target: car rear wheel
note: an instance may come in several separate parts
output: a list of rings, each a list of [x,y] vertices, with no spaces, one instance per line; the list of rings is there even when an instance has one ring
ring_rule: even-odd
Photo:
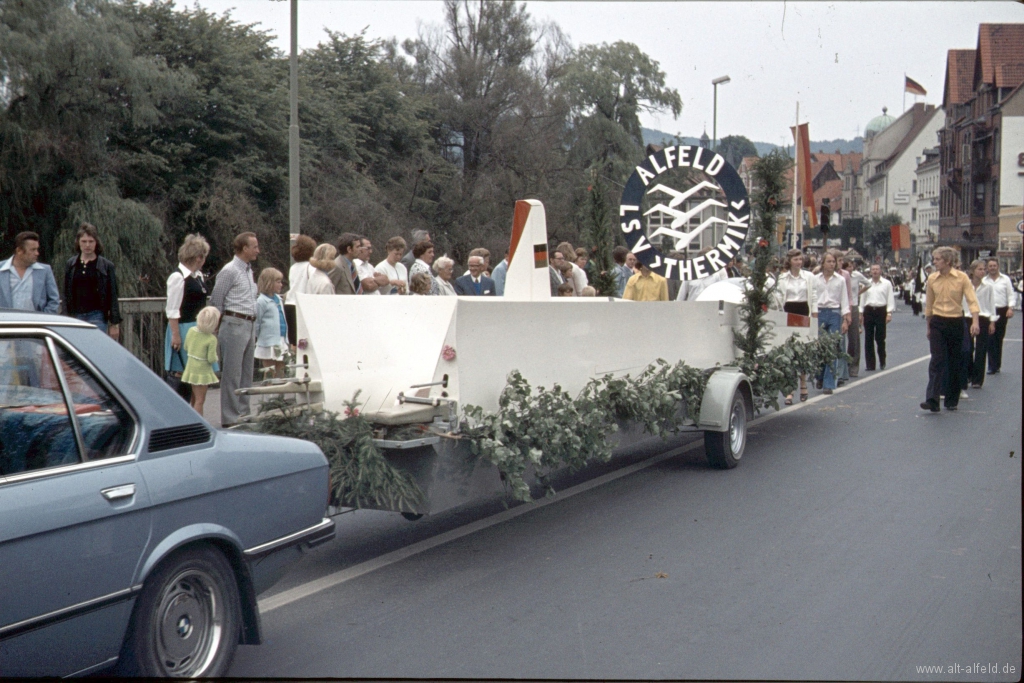
[[[706,456],[711,466],[720,469],[730,469],[736,467],[743,454],[747,440],[746,409],[744,398],[739,391],[733,397],[732,407],[730,413],[728,429],[724,432],[704,431]]]
[[[239,592],[232,569],[223,554],[210,546],[196,546],[177,553],[162,564],[147,581],[140,596],[126,643],[124,669],[135,675],[149,677],[216,677],[224,675],[231,661],[239,639],[241,616]]]

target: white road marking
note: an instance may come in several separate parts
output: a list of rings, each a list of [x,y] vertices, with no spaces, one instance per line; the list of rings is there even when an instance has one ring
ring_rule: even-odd
[[[627,476],[703,446],[703,440],[699,440],[595,478],[533,502],[522,504],[499,513],[341,570],[281,592],[258,601],[258,609],[264,614],[297,601],[431,549],[488,528]],[[914,365],[931,358],[927,355],[859,379],[854,383],[835,390],[834,395]],[[752,427],[829,398],[828,394],[821,394],[804,402],[759,417],[749,422],[747,426]]]

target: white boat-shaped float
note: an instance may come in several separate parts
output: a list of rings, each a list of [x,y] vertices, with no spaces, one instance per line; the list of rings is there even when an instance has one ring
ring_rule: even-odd
[[[406,514],[434,513],[501,490],[502,485],[497,468],[473,455],[465,441],[438,436],[458,432],[466,404],[494,411],[508,374],[517,369],[534,387],[558,384],[573,396],[594,376],[637,374],[659,359],[714,371],[709,378],[699,415],[686,416],[691,429],[703,431],[712,465],[731,468],[742,454],[752,406],[749,380],[735,368],[725,367],[737,359],[733,333],[739,324],[738,305],[723,301],[641,302],[604,298],[551,298],[544,207],[537,200],[522,200],[516,206],[504,297],[386,296],[333,296],[297,295],[297,331],[300,367],[295,381],[285,386],[255,387],[250,393],[294,393],[314,408],[341,412],[358,390],[362,416],[380,426],[424,425],[426,437],[403,441],[378,440],[389,462],[412,474],[424,497],[422,505]],[[793,335],[816,336],[816,327],[788,327],[786,314],[770,310],[768,319],[776,326],[772,344],[780,344]],[[614,435],[618,450],[652,437],[627,424]]]

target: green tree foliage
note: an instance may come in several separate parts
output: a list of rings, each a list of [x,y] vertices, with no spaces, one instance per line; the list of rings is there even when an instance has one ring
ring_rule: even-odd
[[[665,76],[657,62],[651,59],[634,44],[620,41],[613,44],[585,45],[575,51],[559,78],[559,86],[569,105],[568,135],[569,165],[576,169],[592,169],[607,182],[606,204],[615,205],[615,196],[644,154],[640,117],[641,112],[670,112],[677,117],[682,110],[681,98],[676,90],[665,87]],[[583,186],[589,185],[590,174],[579,173],[575,178],[574,196],[577,215],[587,215]]]
[[[160,275],[168,271],[169,264],[162,251],[163,227],[160,222],[145,205],[137,201],[121,197],[112,178],[108,176],[78,184],[70,193],[74,199],[67,208],[67,229],[60,231],[55,243],[53,263],[62,266],[53,268],[58,281],[63,279],[63,263],[74,254],[74,239],[81,222],[91,222],[97,227],[103,247],[103,255],[114,263],[117,269],[119,293],[122,297],[144,296],[158,285],[153,279],[161,280]]]
[[[660,70],[658,62],[652,60],[634,44],[620,41],[613,44],[584,45],[576,51],[564,71],[560,84],[570,105],[574,155],[581,159],[584,167],[599,163],[603,173],[613,173],[615,178],[629,177],[625,172],[643,155],[643,141],[639,116],[641,112],[670,112],[677,117],[682,109],[681,99],[677,91],[665,87],[665,74]]]
[[[28,0],[0,5],[0,208],[0,231],[8,254],[13,236],[24,229],[40,233],[44,258],[51,260],[55,241],[62,230],[76,230],[78,220],[87,220],[105,228],[100,217],[89,214],[87,208],[103,205],[105,216],[131,216],[138,226],[153,224],[147,208],[136,203],[127,204],[112,182],[124,160],[113,154],[108,142],[122,128],[153,125],[160,117],[159,107],[179,94],[186,82],[154,56],[136,54],[137,31],[105,3],[62,0]],[[138,233],[117,230],[122,236],[128,272],[141,272],[152,260],[160,242],[147,228]]]
[[[719,140],[717,150],[733,168],[738,168],[744,157],[754,157],[758,156],[757,150],[753,142],[744,136],[739,135],[726,136]]]
[[[558,227],[567,225],[564,149],[564,101],[555,85],[555,77],[564,62],[568,47],[556,27],[536,27],[522,5],[506,0],[498,2],[447,0],[445,27],[424,30],[417,40],[404,43],[404,51],[414,60],[408,77],[436,102],[436,117],[432,132],[440,152],[453,173],[441,184],[427,175],[420,196],[433,207],[431,236],[458,259],[464,259],[470,248],[483,244],[499,254],[507,244],[511,215],[516,199],[536,197],[544,201],[553,236],[563,236]]]
[[[331,241],[343,230],[367,234],[379,246],[389,237],[418,228],[427,228],[435,206],[413,196],[413,188],[419,184],[420,169],[429,170],[425,184],[436,187],[448,182],[452,174],[436,151],[430,128],[436,112],[432,101],[415,83],[403,82],[401,72],[406,65],[396,56],[394,42],[368,41],[363,35],[349,36],[328,32],[329,40],[304,53],[300,60],[300,115],[303,140],[303,175],[304,181],[303,232]],[[408,209],[415,204],[417,214]]]
[[[161,108],[158,122],[147,126],[121,126],[111,140],[111,155],[122,160],[118,175],[124,196],[146,201],[165,223],[172,255],[186,233],[199,232],[209,238],[212,248],[209,260],[215,267],[231,257],[230,241],[240,230],[253,230],[261,239],[263,258],[277,266],[287,262],[283,214],[287,212],[287,64],[271,45],[271,35],[237,23],[228,14],[218,16],[198,7],[179,10],[168,0],[148,4],[131,0],[111,5],[138,30],[137,53],[149,59],[160,60],[189,85]]]
[[[21,0],[0,3],[0,233],[9,254],[12,235],[27,228],[41,234],[44,260],[55,262],[70,252],[73,233],[82,220],[96,224],[120,270],[125,294],[162,294],[165,273],[185,233],[200,232],[212,243],[207,270],[215,271],[231,256],[229,242],[238,231],[254,230],[261,239],[261,265],[287,265],[287,193],[288,63],[266,32],[197,6],[181,9],[168,0]],[[621,184],[642,152],[638,114],[643,111],[680,111],[680,95],[666,86],[658,65],[629,43],[572,48],[556,26],[535,24],[523,4],[510,1],[446,0],[446,22],[403,44],[332,33],[300,57],[300,110],[302,145],[302,231],[321,241],[333,241],[343,230],[364,233],[380,247],[386,238],[427,227],[441,248],[462,261],[472,247],[483,245],[499,253],[506,245],[515,200],[538,197],[546,206],[551,240],[599,245],[589,187],[596,169],[604,207],[614,205]]]

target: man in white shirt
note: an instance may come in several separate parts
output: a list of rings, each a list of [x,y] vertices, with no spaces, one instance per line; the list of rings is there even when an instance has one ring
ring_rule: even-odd
[[[824,332],[831,333],[835,332],[846,333],[850,322],[850,306],[846,280],[836,272],[837,259],[834,253],[826,252],[823,257],[821,273],[815,275],[815,288],[818,298],[818,319],[819,333]],[[818,381],[825,394],[831,394],[837,385],[837,363],[827,363],[819,374]]]
[[[847,259],[844,263],[844,268],[850,275],[851,315],[851,322],[848,337],[847,353],[852,357],[849,363],[849,374],[854,377],[858,376],[861,356],[860,334],[863,326],[862,321],[859,292],[862,285],[866,284],[870,280],[858,268],[859,264]]]
[[[1007,275],[1000,273],[998,259],[992,258],[986,262],[986,275],[984,279],[993,289],[993,302],[998,318],[996,322],[995,333],[989,337],[988,360],[988,374],[992,375],[999,373],[1001,367],[1002,347],[1008,319],[1013,317],[1015,300],[1015,294],[1011,280]]]
[[[380,288],[389,285],[387,276],[376,271],[370,261],[372,253],[372,243],[366,238],[362,236],[356,259],[352,259],[362,286],[362,295],[381,295]]]
[[[376,265],[374,271],[379,274],[383,274],[388,279],[388,284],[380,287],[378,291],[383,294],[405,294],[407,290],[408,274],[407,267],[400,261],[406,248],[406,242],[402,237],[396,236],[388,240],[386,247],[387,258]]]
[[[865,336],[865,369],[873,372],[876,368],[876,347],[878,361],[882,370],[886,369],[886,326],[891,320],[895,307],[895,294],[891,281],[881,277],[881,266],[873,263],[870,270],[871,278],[859,288],[859,299],[862,310]]]

